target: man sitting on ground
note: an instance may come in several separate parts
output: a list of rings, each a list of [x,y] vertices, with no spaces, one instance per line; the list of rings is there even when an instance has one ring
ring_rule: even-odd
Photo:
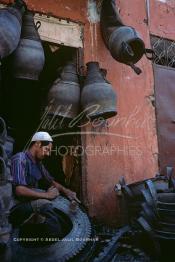
[[[18,204],[12,208],[10,218],[11,223],[15,226],[18,226],[27,221],[32,215],[37,213],[43,216],[51,227],[53,235],[55,234],[55,228],[59,228],[55,214],[52,207],[52,200],[56,198],[60,193],[64,194],[68,199],[73,200],[79,203],[80,202],[76,196],[76,193],[64,187],[53,179],[53,178],[45,168],[41,161],[46,157],[51,155],[52,145],[53,141],[50,135],[46,132],[36,132],[32,138],[30,143],[29,150],[25,152],[20,152],[13,156],[11,162],[11,173],[13,178],[13,182],[14,192],[15,196],[18,201]]]

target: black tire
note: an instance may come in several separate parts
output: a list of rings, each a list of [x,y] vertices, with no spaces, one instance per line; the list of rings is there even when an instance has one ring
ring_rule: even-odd
[[[34,248],[27,248],[22,246],[19,241],[17,241],[19,231],[17,230],[13,232],[12,237],[12,262],[44,262],[63,262],[68,260],[73,257],[77,254],[83,249],[90,239],[91,233],[91,224],[87,215],[78,207],[76,213],[71,212],[69,207],[70,201],[60,196],[53,201],[54,208],[55,208],[63,212],[68,216],[71,221],[73,226],[71,231],[61,240],[51,245],[42,247]]]

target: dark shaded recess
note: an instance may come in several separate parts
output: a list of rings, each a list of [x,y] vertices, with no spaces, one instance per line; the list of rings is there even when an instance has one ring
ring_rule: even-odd
[[[60,183],[64,186],[66,186],[65,181],[65,175],[63,171],[62,164],[62,158],[57,156],[53,154],[51,154],[53,155],[43,161],[44,165],[50,173],[53,178],[54,178],[54,180]]]
[[[45,159],[43,162],[45,166],[49,171],[52,176],[53,176],[55,180],[65,186],[71,186],[80,196],[80,185],[81,181],[76,178],[76,174],[73,174],[73,176],[70,181],[70,185],[66,185],[65,180],[65,175],[63,170],[62,163],[64,155],[68,152],[67,149],[72,146],[72,147],[80,144],[80,136],[78,135],[70,135],[68,136],[64,135],[54,139],[53,147],[51,156]],[[63,129],[60,133],[60,134],[63,133],[77,131],[74,129],[69,130],[67,129]],[[76,179],[76,186],[75,183],[74,179]],[[82,152],[78,152],[79,154]],[[59,134],[59,133],[58,131],[57,134]]]
[[[36,128],[39,122],[41,101],[39,81],[33,81],[13,78],[11,72],[11,68],[10,57],[3,60],[2,73],[2,86],[1,90],[2,94],[1,99],[2,102],[1,107],[1,114],[4,118],[7,124],[11,131],[11,135],[14,137],[15,141],[14,152],[21,151],[24,147],[28,139],[29,139]]]

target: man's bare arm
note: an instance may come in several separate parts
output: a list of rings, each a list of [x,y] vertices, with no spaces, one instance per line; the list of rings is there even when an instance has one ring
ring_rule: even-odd
[[[46,192],[38,192],[25,186],[19,186],[21,185],[17,186],[16,187],[16,195],[22,197],[26,197],[32,199],[48,199],[50,200],[56,198],[59,194],[57,190],[56,192],[56,190],[52,188],[53,189],[48,189],[48,191]]]

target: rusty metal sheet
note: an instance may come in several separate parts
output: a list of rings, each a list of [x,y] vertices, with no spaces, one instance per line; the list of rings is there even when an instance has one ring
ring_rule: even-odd
[[[173,68],[158,65],[154,64],[155,89],[156,103],[157,125],[158,136],[159,154],[159,163],[162,170],[168,165],[175,166],[175,69]]]

